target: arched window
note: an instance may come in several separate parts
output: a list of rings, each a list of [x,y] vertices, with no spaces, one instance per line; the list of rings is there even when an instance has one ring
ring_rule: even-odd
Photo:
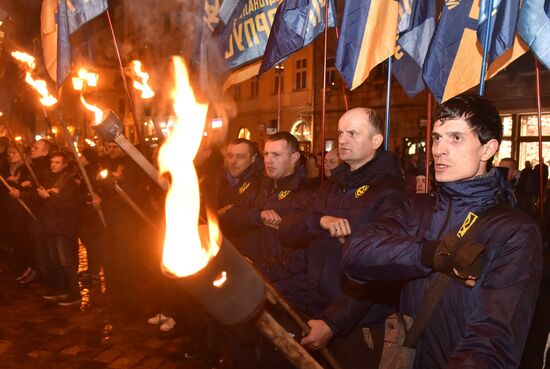
[[[311,141],[312,137],[310,128],[308,123],[302,120],[303,119],[298,119],[293,125],[291,130],[291,134],[292,134],[301,142],[307,141]]]

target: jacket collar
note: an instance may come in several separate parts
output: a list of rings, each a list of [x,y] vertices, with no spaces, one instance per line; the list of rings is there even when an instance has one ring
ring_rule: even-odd
[[[332,177],[341,185],[348,187],[352,187],[372,180],[378,176],[388,176],[401,177],[401,172],[398,164],[397,157],[393,153],[385,151],[377,151],[373,159],[354,171],[352,171],[347,163],[342,163],[336,168],[332,170]]]

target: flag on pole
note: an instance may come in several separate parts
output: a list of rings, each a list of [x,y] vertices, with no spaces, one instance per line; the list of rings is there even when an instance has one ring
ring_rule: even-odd
[[[275,65],[280,63],[293,53],[313,42],[316,37],[324,31],[325,27],[325,0],[286,0],[279,5],[267,44],[260,69],[260,74],[264,72]],[[328,21],[329,27],[335,27],[335,10],[333,0],[328,0]]]
[[[408,95],[412,97],[421,92],[425,87],[422,75],[422,69],[424,62],[435,28],[435,0],[400,0],[397,47],[394,55],[393,70],[393,74]]]
[[[520,36],[527,44],[538,59],[544,64],[547,69],[550,69],[550,0],[523,0],[521,7],[517,29]]]
[[[65,79],[70,73],[70,35],[76,31],[85,23],[96,17],[105,11],[108,7],[107,0],[43,0],[42,4],[41,19],[41,33],[45,65],[49,75],[53,80],[57,82],[58,89]]]
[[[445,101],[479,84],[482,60],[482,48],[478,43],[477,32],[480,10],[480,0],[461,0],[460,2],[450,1],[445,3],[441,17],[433,36],[423,68],[423,77],[426,84],[431,90],[439,102]],[[516,36],[512,47],[502,54],[489,65],[486,80],[495,75],[527,50],[526,45]]]
[[[490,10],[490,0],[481,0],[480,5],[480,13],[478,22],[477,35],[481,46],[483,47],[487,31],[487,27],[489,15],[491,16],[491,29],[489,30],[488,63],[490,65],[501,55],[513,46],[514,42],[519,9],[519,0],[493,0],[493,5]]]
[[[374,67],[394,54],[395,50],[398,19],[398,0],[356,0],[354,1],[346,1],[344,11],[340,35],[336,52],[335,64],[351,91],[362,84],[368,77],[370,72]]]

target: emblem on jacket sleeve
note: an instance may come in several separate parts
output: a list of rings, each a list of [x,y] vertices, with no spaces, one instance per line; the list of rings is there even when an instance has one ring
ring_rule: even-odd
[[[291,192],[291,190],[283,190],[285,191],[280,191],[278,194],[278,199],[281,200],[282,200],[288,196]]]
[[[462,238],[475,222],[478,218],[479,217],[475,214],[471,212],[469,212],[460,229],[457,233],[458,238]]]
[[[246,190],[250,187],[251,183],[250,181],[245,181],[238,190],[238,193],[242,195]]]
[[[362,196],[366,193],[369,188],[369,185],[364,185],[360,187],[355,191],[355,198],[358,198]]]

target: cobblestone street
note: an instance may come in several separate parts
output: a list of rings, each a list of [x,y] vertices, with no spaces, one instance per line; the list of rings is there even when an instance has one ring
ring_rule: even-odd
[[[206,360],[185,360],[184,356],[186,345],[191,340],[187,337],[162,338],[157,326],[147,325],[147,314],[137,314],[130,318],[124,313],[112,311],[105,296],[97,285],[91,292],[86,288],[82,288],[83,298],[81,306],[61,307],[40,297],[46,291],[38,284],[27,286],[21,286],[9,275],[2,273],[0,277],[0,368],[7,369],[38,368],[43,369],[63,368],[68,369],[131,368],[154,369],[159,368],[166,369],[179,368],[192,369],[212,368],[211,363]]]

